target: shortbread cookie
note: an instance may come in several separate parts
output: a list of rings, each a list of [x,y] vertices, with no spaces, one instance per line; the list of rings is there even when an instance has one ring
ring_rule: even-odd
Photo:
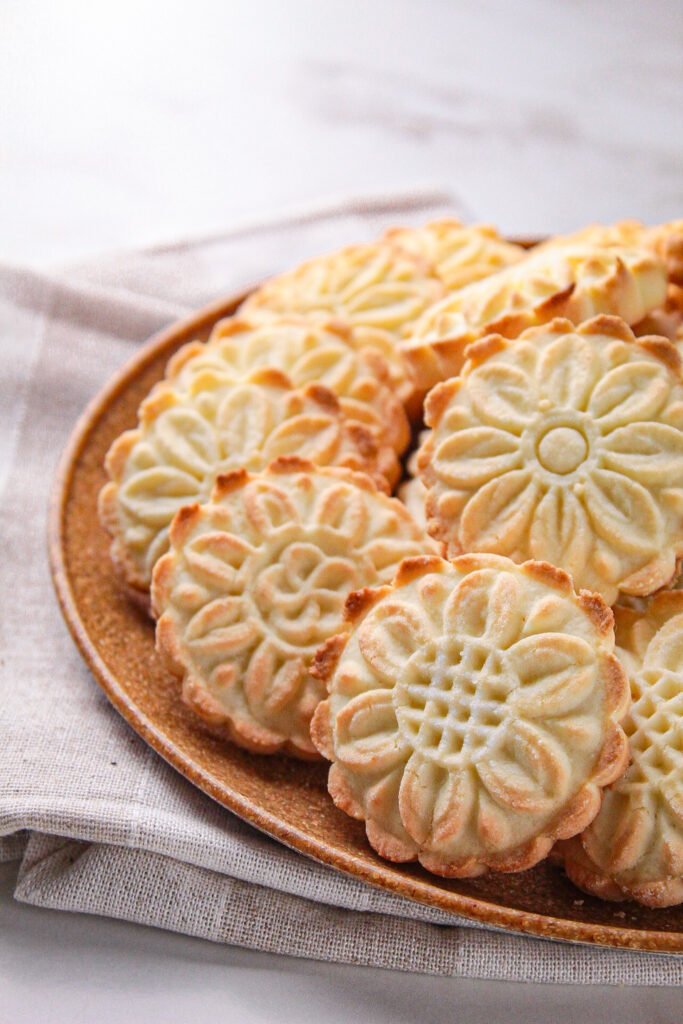
[[[401,250],[395,245],[381,241],[349,246],[336,252],[309,260],[294,270],[280,275],[267,282],[250,296],[242,306],[240,312],[249,316],[269,317],[296,314],[327,320],[334,317],[351,328],[351,342],[358,348],[378,348],[389,362],[393,383],[400,398],[409,404],[412,400],[414,389],[410,372],[397,348],[400,339],[407,337],[423,312],[445,295],[445,288],[428,263],[411,253]]]
[[[644,242],[645,233],[649,230],[641,221],[634,219],[627,219],[610,224],[592,223],[570,233],[552,236],[534,248],[535,252],[561,247],[589,246],[594,247],[631,248],[639,249],[645,247]]]
[[[264,323],[234,317],[218,321],[206,345],[196,341],[182,348],[169,363],[166,376],[184,387],[189,379],[207,368],[239,378],[255,369],[268,367],[283,371],[295,387],[312,383],[323,384],[337,396],[343,412],[351,420],[362,423],[372,431],[379,445],[390,445],[400,455],[410,441],[410,428],[403,406],[391,389],[387,366],[383,358],[375,351],[360,353],[349,344],[348,332],[339,326],[313,323],[302,318],[284,318],[276,322]]]
[[[427,491],[419,477],[412,477],[403,482],[400,486],[397,492],[397,496],[408,509],[415,521],[426,530],[427,526],[426,503]]]
[[[683,286],[683,220],[672,221],[653,227],[648,227],[638,220],[626,220],[610,225],[592,224],[574,233],[549,239],[541,248],[545,249],[560,246],[591,245],[606,247],[644,248],[650,250],[665,264],[668,277],[671,283]]]
[[[578,886],[604,898],[618,900],[631,898],[653,908],[683,903],[683,591],[674,591],[654,596],[644,613],[622,608],[616,608],[618,653],[629,674],[633,704],[623,726],[630,742],[631,764],[623,776],[605,793],[599,815],[582,835],[557,847],[570,877]]]
[[[683,349],[683,288],[673,284],[669,286],[664,304],[656,308],[641,321],[634,325],[634,333],[638,336],[644,336],[654,334],[665,337],[674,342],[681,353]]]
[[[636,339],[630,329],[618,318],[599,316],[577,328],[564,319],[530,330],[514,341],[493,335],[471,346],[462,376],[438,385],[427,398],[425,420],[433,429],[418,457],[418,466],[428,492],[427,505],[430,532],[449,545],[448,552],[491,551],[522,561],[528,558],[544,559],[571,573],[577,586],[597,591],[611,605],[620,591],[644,597],[670,582],[683,551],[683,388],[680,357],[669,341],[659,338]]]
[[[332,762],[328,790],[342,811],[365,821],[369,842],[382,856],[395,861],[419,860],[426,869],[445,876],[470,877],[489,870],[523,871],[547,855],[555,839],[576,835],[596,816],[602,787],[617,778],[627,764],[627,742],[619,723],[629,702],[626,675],[615,657],[612,613],[597,595],[574,593],[569,576],[547,564],[528,562],[521,566],[498,556],[467,555],[450,562],[432,556],[404,561],[392,586],[354,593],[347,604],[350,634],[332,639],[318,654],[315,671],[328,683],[329,697],[317,708],[311,732],[318,749]]]
[[[317,646],[342,629],[344,601],[351,590],[386,582],[404,557],[430,550],[433,545],[399,502],[379,492],[367,476],[337,469],[319,469],[297,458],[276,460],[263,474],[252,476],[242,469],[219,479],[210,504],[186,507],[176,517],[171,528],[171,551],[158,562],[154,575],[153,607],[158,618],[157,647],[170,669],[183,679],[183,697],[188,706],[215,729],[248,749],[264,753],[283,751],[304,757],[316,756],[309,734],[310,717],[323,693],[322,685],[309,671]]]
[[[664,264],[646,251],[620,248],[560,247],[534,253],[510,267],[458,291],[429,309],[416,325],[412,338],[402,344],[402,349],[414,372],[417,385],[425,389],[460,372],[467,345],[488,333],[498,333],[513,339],[530,327],[545,323],[557,316],[564,316],[576,324],[599,313],[618,315],[631,325],[637,322],[665,301],[667,281]]]
[[[419,228],[396,228],[388,230],[385,234],[386,239],[417,255],[433,266],[436,273],[450,291],[464,287],[522,259],[526,254],[526,250],[520,246],[506,242],[493,227],[486,225],[465,226],[456,218],[445,218],[430,222]]]
[[[285,376],[273,370],[256,371],[242,379],[205,367],[182,381],[166,381],[155,389],[140,408],[138,429],[125,432],[112,445],[105,463],[111,480],[100,493],[100,517],[113,539],[111,558],[129,587],[144,594],[148,589],[154,564],[168,547],[168,527],[176,511],[186,504],[207,500],[217,476],[237,467],[258,471],[279,455],[298,454],[318,464],[338,465],[379,474],[387,469],[393,477],[399,467],[392,449],[378,449],[373,436],[360,424],[350,423],[342,413],[335,395],[319,384],[293,390]]]
[[[645,244],[666,264],[669,282],[683,288],[683,218],[648,229],[645,234]]]
[[[400,486],[397,492],[397,496],[406,506],[415,520],[425,529],[427,528],[426,506],[427,491],[418,475],[417,459],[418,455],[418,448],[411,453],[407,463],[407,478]],[[428,435],[429,431],[422,431],[419,436],[419,444],[423,444]]]

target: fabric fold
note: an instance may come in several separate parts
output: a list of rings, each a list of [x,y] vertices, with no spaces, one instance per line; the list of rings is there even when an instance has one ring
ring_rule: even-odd
[[[45,539],[48,496],[55,468],[73,425],[87,402],[147,337],[175,318],[302,259],[349,242],[372,238],[392,223],[416,223],[447,211],[447,196],[430,192],[406,196],[359,199],[237,229],[211,238],[112,257],[46,275],[0,267],[0,534],[2,546],[0,573],[0,859],[21,859],[16,898],[45,907],[111,916],[223,942],[292,955],[468,977],[557,982],[658,985],[683,983],[683,960],[673,957],[594,949],[524,938],[490,929],[374,889],[305,858],[246,825],[189,784],[148,748],[112,709],[83,664],[60,617],[49,576]]]

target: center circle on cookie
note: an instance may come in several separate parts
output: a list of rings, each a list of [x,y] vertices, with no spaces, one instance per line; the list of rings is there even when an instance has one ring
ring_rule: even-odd
[[[543,467],[550,472],[560,475],[565,475],[575,471],[588,455],[588,444],[583,434],[573,427],[559,426],[550,429],[538,442],[537,451],[538,460]]]
[[[425,757],[447,769],[474,761],[506,715],[505,703],[512,686],[502,665],[500,653],[482,641],[442,637],[439,642],[429,645],[411,658],[393,691],[393,701],[401,733],[410,746]]]

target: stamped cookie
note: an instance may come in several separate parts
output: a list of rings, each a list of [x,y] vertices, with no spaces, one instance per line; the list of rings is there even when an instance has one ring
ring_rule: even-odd
[[[546,560],[571,573],[577,586],[597,591],[611,605],[620,593],[647,596],[671,581],[683,552],[683,387],[680,357],[671,343],[661,338],[636,339],[626,324],[614,317],[599,316],[577,327],[562,319],[526,332],[515,342],[493,335],[471,346],[462,376],[438,385],[427,398],[425,420],[433,428],[418,457],[419,472],[428,490],[427,507],[430,532],[449,545],[449,554],[487,550],[521,561],[531,558]]]
[[[592,245],[607,247],[644,248],[651,251],[665,264],[669,281],[683,287],[683,220],[671,221],[651,228],[636,220],[625,220],[611,225],[593,224],[569,235],[552,237],[541,247],[546,249],[559,246]]]
[[[530,327],[545,323],[560,315],[578,323],[600,313],[617,315],[632,325],[665,301],[667,282],[664,264],[645,250],[618,248],[560,247],[539,251],[490,277],[463,288],[430,308],[416,325],[412,337],[402,344],[402,349],[413,370],[417,385],[424,390],[459,373],[464,361],[466,346],[487,334],[496,332],[513,339]]]
[[[645,244],[666,264],[669,281],[673,284],[683,288],[683,218],[645,230]]]
[[[665,337],[674,342],[680,353],[683,353],[683,287],[671,284],[667,290],[667,295],[663,304],[655,309],[632,328],[637,336],[645,336],[653,334]]]
[[[411,477],[401,484],[397,492],[397,496],[408,509],[415,521],[421,525],[425,530],[427,529],[426,502],[427,491],[419,477]]]
[[[338,469],[320,469],[295,457],[277,460],[258,476],[241,470],[218,479],[210,504],[186,507],[175,517],[171,529],[171,550],[156,565],[152,592],[154,613],[158,616],[157,647],[169,669],[182,678],[184,702],[214,729],[248,749],[264,753],[282,751],[303,757],[317,756],[309,735],[310,717],[325,691],[309,669],[318,646],[342,629],[344,604],[350,591],[390,580],[402,558],[431,550],[432,543],[399,502],[378,491],[367,476]]]
[[[400,455],[410,441],[410,428],[403,406],[391,389],[387,365],[381,355],[372,350],[360,353],[349,344],[349,332],[340,326],[313,323],[302,318],[285,318],[271,323],[259,323],[248,319],[232,317],[218,322],[207,344],[195,342],[183,347],[168,364],[167,377],[185,386],[190,379],[207,368],[239,378],[257,368],[273,368],[284,372],[295,388],[311,383],[323,384],[337,396],[343,412],[351,420],[362,423],[373,432],[379,445],[390,445]]]
[[[383,241],[349,246],[336,252],[309,260],[294,270],[280,275],[267,282],[250,296],[239,311],[250,317],[269,317],[296,314],[327,320],[334,318],[349,326],[351,343],[362,349],[375,348],[387,358],[395,390],[403,402],[413,405],[414,387],[410,371],[398,350],[398,342],[409,335],[414,325],[425,310],[444,296],[445,288],[428,263],[412,253],[401,250],[395,245]]]
[[[464,287],[522,259],[526,254],[526,250],[520,246],[506,242],[493,227],[486,225],[465,226],[456,218],[444,218],[430,222],[419,228],[394,228],[385,232],[385,239],[420,257],[433,266],[436,273],[450,291]]]
[[[602,787],[617,778],[627,764],[627,743],[619,723],[629,701],[626,675],[614,655],[613,615],[597,595],[574,593],[569,576],[547,564],[530,562],[520,566],[500,556],[468,555],[449,562],[433,556],[404,561],[392,585],[352,595],[347,606],[350,633],[327,642],[316,658],[316,673],[327,683],[329,695],[314,714],[311,733],[316,746],[332,763],[328,786],[335,803],[349,815],[365,821],[368,839],[379,854],[393,861],[419,860],[426,869],[444,876],[471,877],[493,870],[516,871],[529,868],[547,854],[555,840],[577,834],[596,816]]]
[[[683,903],[683,591],[664,592],[652,598],[644,612],[621,608],[615,609],[618,653],[629,674],[633,702],[623,726],[629,739],[631,762],[625,774],[606,791],[600,812],[587,830],[579,837],[558,845],[557,853],[571,879],[580,887],[603,898],[617,900],[632,898],[652,908]]]
[[[418,448],[411,453],[407,463],[407,479],[398,487],[397,496],[406,506],[415,520],[426,530],[427,526],[426,505],[427,491],[418,475],[417,461],[418,457]],[[428,431],[421,431],[418,442],[422,444],[428,436]]]
[[[112,537],[112,560],[132,592],[146,595],[154,565],[168,547],[168,529],[175,512],[185,504],[207,500],[217,476],[237,467],[258,471],[279,455],[297,454],[319,464],[337,465],[381,475],[396,475],[399,466],[392,448],[379,449],[372,434],[360,424],[348,422],[335,396],[321,384],[292,389],[287,378],[273,370],[256,371],[241,379],[205,366],[182,381],[167,381],[156,387],[140,408],[138,428],[122,434],[110,448],[105,464],[111,481],[102,489],[99,502],[100,518]]]

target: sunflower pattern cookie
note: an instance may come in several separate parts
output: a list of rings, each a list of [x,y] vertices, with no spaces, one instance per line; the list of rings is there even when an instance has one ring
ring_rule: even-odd
[[[294,270],[274,278],[255,291],[241,307],[239,314],[270,319],[295,314],[325,320],[336,319],[349,327],[351,344],[363,350],[375,349],[382,353],[388,363],[393,384],[400,398],[409,405],[413,399],[414,387],[410,371],[398,350],[399,341],[408,336],[422,313],[446,294],[446,289],[430,265],[418,256],[384,240],[371,243],[348,246],[336,252],[312,259]]]
[[[318,646],[342,629],[344,604],[350,591],[390,580],[402,558],[433,550],[433,545],[399,502],[379,492],[367,476],[339,469],[320,469],[295,457],[276,460],[259,476],[239,470],[218,479],[210,504],[186,506],[175,518],[170,531],[171,549],[155,566],[152,595],[159,653],[174,674],[182,678],[185,704],[216,730],[248,749],[263,753],[282,751],[306,758],[317,755],[309,734],[310,717],[325,691],[309,669]]]
[[[433,428],[418,457],[419,472],[428,490],[427,511],[431,533],[449,545],[449,552],[484,551],[507,555],[519,562],[531,558],[548,561],[572,574],[576,585],[596,591],[611,605],[620,592],[643,597],[670,583],[683,552],[683,387],[680,356],[666,339],[636,339],[626,324],[616,318],[600,316],[578,327],[559,319],[546,326],[527,331],[516,342],[493,335],[470,347],[463,375],[437,386],[426,402],[426,423]]]
[[[183,347],[168,364],[167,378],[177,381],[180,387],[186,386],[192,378],[206,369],[235,378],[259,368],[272,368],[283,372],[295,388],[314,383],[324,385],[337,396],[343,413],[350,420],[364,424],[375,436],[379,445],[389,445],[400,455],[410,441],[410,428],[403,406],[391,389],[387,363],[376,351],[357,352],[349,343],[349,331],[338,325],[309,322],[302,318],[286,318],[265,324],[242,318],[231,317],[221,321],[214,328],[207,344],[196,342]]]
[[[627,743],[619,722],[628,704],[626,675],[614,655],[613,615],[596,595],[574,594],[569,576],[541,562],[518,565],[498,556],[468,555],[449,562],[434,556],[408,560],[401,565],[393,585],[352,595],[348,605],[350,634],[332,639],[318,654],[316,673],[327,682],[329,697],[317,707],[311,732],[318,749],[333,763],[329,775],[329,792],[341,810],[365,822],[369,842],[382,856],[395,861],[419,860],[430,872],[457,877],[478,876],[490,869],[516,871],[530,867],[547,854],[555,840],[579,833],[599,811],[601,788],[619,776],[627,763]]]
[[[530,327],[548,322],[560,315],[578,323],[600,313],[617,315],[632,325],[665,301],[667,282],[664,263],[643,249],[558,246],[537,252],[492,276],[460,290],[430,308],[417,324],[410,339],[403,343],[402,350],[414,373],[417,386],[424,390],[461,372],[467,345],[487,334],[496,332],[513,339]]]
[[[393,474],[398,464],[391,449],[378,449],[373,436],[363,425],[347,421],[335,396],[323,385],[313,384],[295,390],[281,373],[269,369],[253,372],[242,379],[204,366],[180,381],[168,381],[157,387],[141,406],[138,429],[125,432],[112,445],[105,464],[111,481],[101,491],[99,506],[101,519],[113,539],[111,557],[128,586],[143,595],[148,589],[154,564],[167,548],[169,527],[174,514],[185,505],[207,500],[217,476],[237,467],[257,471],[279,456],[297,454],[321,465],[335,465],[374,473],[382,478],[387,466]]]
[[[488,225],[465,226],[456,218],[445,218],[428,223],[421,228],[394,228],[385,232],[385,239],[420,257],[433,267],[436,274],[450,291],[456,290],[520,261],[526,254],[526,249],[503,240],[495,229]]]
[[[675,591],[654,596],[644,612],[621,608],[616,609],[618,653],[629,674],[633,704],[623,725],[630,744],[631,762],[625,774],[606,791],[600,813],[581,836],[559,846],[557,852],[570,878],[582,888],[606,899],[620,900],[631,898],[652,908],[683,903],[683,592]]]

